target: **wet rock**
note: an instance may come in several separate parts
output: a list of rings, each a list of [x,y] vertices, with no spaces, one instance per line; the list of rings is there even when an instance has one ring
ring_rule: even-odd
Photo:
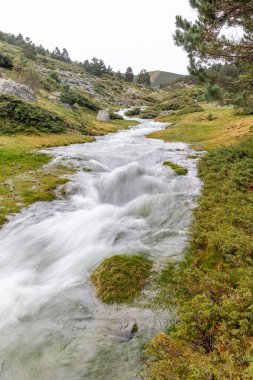
[[[14,96],[18,98],[26,101],[35,102],[37,101],[36,95],[35,95],[34,91],[27,86],[18,83],[14,81],[13,80],[0,78],[0,93],[3,93]]]
[[[122,342],[127,342],[134,338],[135,337],[139,330],[138,324],[135,321],[134,323],[130,323],[123,327],[121,332],[118,337],[118,339]]]
[[[131,332],[132,335],[136,334],[138,331],[138,324],[135,322],[132,327]]]
[[[97,115],[97,118],[95,118],[99,121],[106,122],[110,121],[110,115],[108,111],[104,110],[100,110]]]

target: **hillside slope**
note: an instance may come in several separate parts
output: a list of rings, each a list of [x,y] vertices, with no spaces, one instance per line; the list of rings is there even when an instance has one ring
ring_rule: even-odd
[[[184,75],[169,72],[163,71],[151,71],[149,72],[150,76],[151,85],[153,88],[157,88],[161,85],[166,85],[171,83],[177,79],[184,77],[182,76]]]

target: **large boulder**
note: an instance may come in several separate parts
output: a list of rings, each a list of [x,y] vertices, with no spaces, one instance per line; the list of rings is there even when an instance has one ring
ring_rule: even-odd
[[[35,95],[34,91],[27,86],[18,83],[14,81],[13,80],[0,78],[0,93],[3,93],[14,96],[26,101],[35,102],[37,101],[36,95]]]
[[[99,121],[106,122],[110,121],[110,113],[108,111],[104,110],[100,110],[97,115],[97,118],[95,118]]]

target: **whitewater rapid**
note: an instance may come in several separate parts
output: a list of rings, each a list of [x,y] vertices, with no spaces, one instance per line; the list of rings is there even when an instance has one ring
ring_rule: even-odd
[[[138,119],[139,125],[115,134],[99,137],[93,143],[74,145],[43,150],[53,156],[53,164],[62,164],[72,166],[77,172],[58,194],[58,198],[52,202],[38,202],[12,218],[0,231],[0,380],[72,380],[77,379],[100,380],[132,380],[138,377],[137,373],[140,367],[140,348],[147,337],[159,329],[158,316],[154,311],[135,307],[110,307],[103,305],[96,299],[94,290],[89,281],[90,274],[104,258],[117,254],[133,254],[140,253],[161,263],[169,258],[180,259],[184,249],[193,208],[200,190],[200,182],[197,177],[196,160],[189,158],[194,152],[184,143],[169,143],[145,137],[148,133],[163,129],[166,124]],[[161,165],[165,161],[172,161],[188,168],[187,176],[177,176],[169,167]],[[137,322],[141,332],[131,340],[126,339],[126,331],[133,322]]]

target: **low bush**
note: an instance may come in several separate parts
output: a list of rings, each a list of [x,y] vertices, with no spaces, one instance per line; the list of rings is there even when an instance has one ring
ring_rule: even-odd
[[[152,111],[146,110],[148,111],[141,112],[140,117],[142,119],[152,119],[156,118],[159,114],[161,112],[157,111]]]
[[[96,288],[98,297],[104,302],[109,304],[116,303],[127,303],[132,302],[141,291],[147,280],[151,272],[152,262],[146,258],[138,255],[132,256],[117,255],[119,256],[114,256],[105,260],[92,275],[91,279]]]
[[[60,83],[61,81],[61,80],[57,72],[56,71],[52,71],[50,74],[50,76],[55,82]]]
[[[11,96],[10,95],[0,94],[0,133],[15,133],[19,132],[34,133],[42,132],[47,133],[60,133],[66,130],[68,126],[64,120],[56,114],[52,112],[46,110],[38,106]]]
[[[85,107],[93,111],[97,111],[100,109],[100,105],[96,102],[84,94],[80,93],[76,90],[69,87],[71,86],[65,85],[61,93],[60,97],[60,101],[63,103],[69,104],[71,106],[75,104],[77,104],[82,107]]]
[[[211,112],[209,115],[208,113],[207,120],[210,121],[217,119],[216,118]]]
[[[203,108],[200,106],[196,104],[192,104],[194,105],[189,105],[183,108],[177,112],[177,115],[181,115],[190,113],[199,112],[203,111]]]
[[[188,105],[187,104],[187,103],[180,101],[178,99],[175,99],[171,100],[162,104],[162,110],[164,111],[169,110],[173,110],[175,111],[183,108]]]
[[[137,107],[132,109],[131,109],[125,112],[125,115],[128,116],[136,116],[140,114],[141,110],[139,107]]]
[[[0,67],[11,70],[13,67],[12,59],[7,55],[5,55],[1,53],[0,54]]]
[[[112,112],[110,112],[110,116],[111,120],[123,120],[123,116],[120,115],[116,113]]]

